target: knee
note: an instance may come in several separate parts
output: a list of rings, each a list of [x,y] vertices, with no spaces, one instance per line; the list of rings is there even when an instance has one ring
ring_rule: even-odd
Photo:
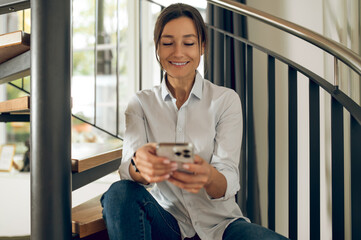
[[[103,208],[110,207],[114,206],[114,205],[118,207],[124,205],[124,203],[131,201],[136,201],[136,197],[137,198],[142,194],[140,194],[143,189],[144,191],[144,187],[135,182],[128,180],[122,180],[112,184],[108,190],[104,193],[101,200],[103,207]]]

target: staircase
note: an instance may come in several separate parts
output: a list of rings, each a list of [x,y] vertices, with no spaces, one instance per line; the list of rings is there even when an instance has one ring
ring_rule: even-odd
[[[71,210],[71,192],[83,186],[117,170],[122,156],[122,148],[115,148],[106,144],[82,143],[71,144],[71,123],[70,74],[70,51],[65,51],[66,47],[70,50],[69,39],[63,36],[70,35],[70,25],[67,21],[70,17],[70,2],[56,1],[33,1],[7,0],[0,2],[0,14],[23,10],[32,7],[32,13],[39,11],[53,12],[54,16],[61,15],[54,24],[44,24],[49,19],[41,19],[36,16],[32,18],[33,25],[31,50],[11,58],[0,65],[0,84],[10,83],[14,80],[27,76],[32,75],[32,95],[0,102],[0,122],[31,122],[31,155],[32,227],[31,234],[33,239],[64,239],[106,239],[105,225],[102,218],[99,197],[77,206]],[[59,29],[59,20],[67,23],[65,29]],[[51,209],[45,207],[47,201],[53,201]],[[51,11],[45,6],[52,5]],[[50,52],[49,48],[54,55],[46,55]],[[61,231],[48,230],[56,228]],[[67,14],[63,14],[66,8]],[[54,37],[60,40],[54,41]],[[32,61],[32,69],[29,68]],[[58,176],[62,176],[60,182]]]
[[[98,197],[70,210],[70,192],[117,169],[122,155],[122,149],[108,149],[104,145],[95,149],[83,151],[87,146],[70,146],[70,118],[71,114],[70,85],[70,1],[42,0],[32,0],[32,44],[31,51],[26,52],[0,65],[0,83],[7,83],[32,73],[32,96],[0,102],[0,121],[31,121],[32,135],[32,156],[34,160],[32,178],[32,238],[37,239],[70,239],[71,230],[75,239],[107,239],[105,226],[101,216],[101,208]],[[350,115],[350,135],[351,171],[351,177],[352,239],[361,239],[361,209],[359,205],[361,201],[361,192],[359,187],[361,166],[361,106],[339,89],[337,71],[334,82],[323,78],[306,68],[275,52],[219,27],[216,23],[209,23],[208,28],[212,34],[221,34],[225,39],[217,44],[223,47],[224,53],[231,46],[227,45],[230,41],[244,48],[245,78],[236,83],[244,88],[244,114],[245,155],[249,165],[246,170],[250,171],[254,159],[253,153],[256,146],[251,142],[254,138],[253,111],[253,72],[257,70],[257,66],[253,65],[254,49],[266,55],[267,71],[266,81],[268,97],[268,149],[263,150],[268,153],[268,221],[270,229],[276,230],[276,196],[275,192],[276,162],[275,147],[276,131],[275,122],[276,118],[275,105],[276,62],[281,62],[287,66],[288,72],[288,173],[289,238],[298,239],[298,162],[298,102],[297,89],[298,73],[305,75],[309,82],[309,108],[310,190],[310,239],[319,239],[321,230],[320,207],[320,171],[320,89],[329,95],[331,108],[332,176],[332,239],[344,239],[345,234],[344,189],[344,128],[344,111]],[[210,11],[226,10],[264,23],[312,44],[333,57],[336,70],[340,61],[361,77],[361,57],[339,44],[307,29],[276,17],[230,0],[208,0]],[[30,1],[5,0],[0,5],[0,14],[16,11],[30,7]],[[221,76],[232,75],[226,63]],[[44,208],[46,201],[56,202],[52,208]],[[228,58],[223,62],[228,63],[232,61]],[[48,14],[35,14],[44,11]],[[50,187],[52,195],[47,194]],[[30,70],[30,58],[33,65]],[[59,198],[63,201],[53,201]],[[60,218],[54,219],[54,214]],[[44,229],[44,224],[50,227]]]
[[[72,157],[71,161],[72,179],[72,189],[73,191],[105,175],[114,171],[119,166],[122,153],[122,148],[115,149],[105,144],[89,143],[74,143],[72,146]],[[100,205],[100,196],[95,198],[73,208],[72,211],[72,226],[73,238],[78,239],[91,239],[94,237],[106,237],[105,225],[102,216],[102,209]],[[29,120],[30,110],[30,96],[0,102],[0,122],[24,121]]]

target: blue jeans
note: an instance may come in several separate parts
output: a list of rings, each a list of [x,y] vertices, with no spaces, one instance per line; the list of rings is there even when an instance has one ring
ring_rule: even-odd
[[[106,223],[109,237],[112,240],[164,240],[181,240],[180,230],[176,219],[172,215],[162,208],[147,190],[142,186],[132,181],[123,180],[114,183],[102,197],[101,201],[103,208],[103,217]],[[225,231],[223,237],[224,240],[246,239],[287,239],[280,235],[259,225],[249,223],[242,219],[241,218],[229,225]]]

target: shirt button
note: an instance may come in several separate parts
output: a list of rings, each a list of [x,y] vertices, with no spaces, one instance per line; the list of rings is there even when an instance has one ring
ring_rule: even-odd
[[[182,128],[180,127],[179,126],[177,130],[179,131],[177,132],[180,132],[182,131]]]

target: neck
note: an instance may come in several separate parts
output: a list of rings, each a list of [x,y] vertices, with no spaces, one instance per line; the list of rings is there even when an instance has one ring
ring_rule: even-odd
[[[177,106],[179,109],[188,98],[189,96],[194,83],[196,74],[191,78],[185,79],[174,78],[166,74],[166,83],[168,88],[172,94],[174,98],[176,98]]]

